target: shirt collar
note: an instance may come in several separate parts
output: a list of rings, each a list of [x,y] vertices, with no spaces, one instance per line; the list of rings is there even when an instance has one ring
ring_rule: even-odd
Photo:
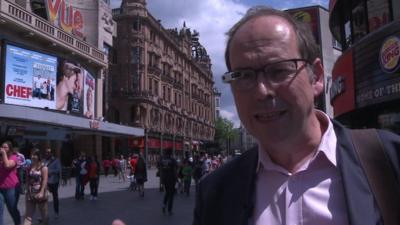
[[[317,156],[321,154],[325,155],[329,162],[336,167],[337,165],[336,153],[337,137],[333,128],[333,124],[330,119],[328,115],[323,112],[319,110],[316,110],[316,113],[318,120],[329,125],[323,134],[319,145],[316,154],[310,160],[308,164],[314,160]],[[258,162],[256,172],[259,172],[261,168],[268,170],[272,170],[283,173],[288,173],[287,170],[273,162],[267,152],[262,148],[260,144],[258,144]]]

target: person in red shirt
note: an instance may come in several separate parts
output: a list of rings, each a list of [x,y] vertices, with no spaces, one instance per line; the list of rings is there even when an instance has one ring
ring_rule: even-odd
[[[132,174],[136,173],[135,172],[136,165],[138,160],[138,156],[136,154],[132,156],[132,158],[129,163],[130,163],[131,166]]]
[[[103,160],[103,164],[104,172],[106,177],[108,176],[109,170],[111,166],[111,160],[108,158],[107,158]]]

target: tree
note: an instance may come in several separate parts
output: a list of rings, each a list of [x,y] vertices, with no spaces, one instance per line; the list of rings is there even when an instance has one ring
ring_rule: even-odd
[[[218,117],[215,123],[215,134],[214,141],[218,143],[219,143],[220,148],[225,144],[226,147],[229,155],[231,153],[230,148],[230,141],[238,136],[238,132],[234,129],[234,125],[232,121],[228,120],[229,119]]]

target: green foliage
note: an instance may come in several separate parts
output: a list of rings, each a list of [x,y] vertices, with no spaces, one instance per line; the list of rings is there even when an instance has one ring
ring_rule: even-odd
[[[237,131],[237,130],[234,129],[234,125],[233,122],[225,118],[221,118],[221,117],[217,119],[215,123],[215,139],[214,137],[215,142],[219,143],[220,147],[225,144],[228,149],[230,144],[229,141],[233,139],[234,139],[239,135]]]

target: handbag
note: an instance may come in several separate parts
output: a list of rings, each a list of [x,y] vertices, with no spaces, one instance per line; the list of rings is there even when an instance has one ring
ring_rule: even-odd
[[[384,148],[377,132],[376,129],[360,129],[358,130],[351,130],[352,142],[366,176],[377,204],[380,210],[385,225],[400,225],[400,191],[396,188],[398,185],[392,165],[384,151]]]
[[[49,193],[47,189],[43,191],[45,192],[44,193],[42,197],[40,198],[36,197],[36,193],[33,197],[34,201],[39,202],[43,202],[48,201]]]

